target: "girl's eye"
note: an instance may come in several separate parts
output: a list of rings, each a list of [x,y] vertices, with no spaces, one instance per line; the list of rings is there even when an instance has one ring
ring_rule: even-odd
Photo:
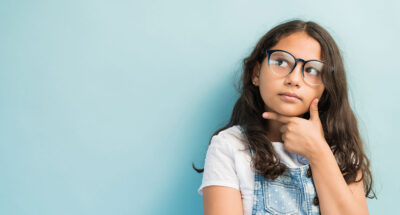
[[[320,73],[320,71],[312,67],[309,67],[308,69],[307,67],[305,71],[311,75],[316,76],[318,76]]]
[[[288,66],[288,65],[287,61],[280,59],[271,59],[270,62],[270,64],[272,64],[284,67]]]

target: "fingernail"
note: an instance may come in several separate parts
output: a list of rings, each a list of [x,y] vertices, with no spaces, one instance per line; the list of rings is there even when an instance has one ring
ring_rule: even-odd
[[[264,118],[265,117],[268,117],[268,113],[263,113]]]

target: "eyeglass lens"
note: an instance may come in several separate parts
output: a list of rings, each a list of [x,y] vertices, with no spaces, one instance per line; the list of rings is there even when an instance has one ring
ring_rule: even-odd
[[[269,57],[269,67],[271,71],[279,76],[285,76],[289,74],[292,70],[295,64],[295,58],[289,54],[285,52],[281,51],[276,51],[271,53]],[[310,84],[316,85],[322,83],[322,77],[321,77],[324,65],[322,62],[316,61],[308,61],[304,66],[304,80]]]

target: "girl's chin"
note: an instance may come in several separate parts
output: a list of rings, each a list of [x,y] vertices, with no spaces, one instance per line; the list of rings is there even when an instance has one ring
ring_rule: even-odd
[[[286,109],[281,108],[283,109],[278,109],[278,111],[275,111],[278,113],[285,116],[292,117],[298,117],[304,114],[304,112],[297,110],[293,109],[289,109],[285,108]]]
[[[281,115],[289,117],[299,117],[303,114],[291,113],[280,113]]]
[[[298,109],[301,107],[292,104],[290,105],[282,104],[284,105],[280,105],[273,107],[275,108],[266,108],[266,110],[271,110],[269,111],[274,112],[285,116],[292,117],[298,117],[304,114],[306,112]]]

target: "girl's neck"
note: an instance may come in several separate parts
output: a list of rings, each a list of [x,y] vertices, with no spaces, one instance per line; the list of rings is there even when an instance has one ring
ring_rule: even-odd
[[[280,122],[275,120],[268,120],[267,125],[267,135],[268,139],[272,142],[283,142],[282,138],[282,134],[280,131],[281,126],[283,126],[283,123]]]

